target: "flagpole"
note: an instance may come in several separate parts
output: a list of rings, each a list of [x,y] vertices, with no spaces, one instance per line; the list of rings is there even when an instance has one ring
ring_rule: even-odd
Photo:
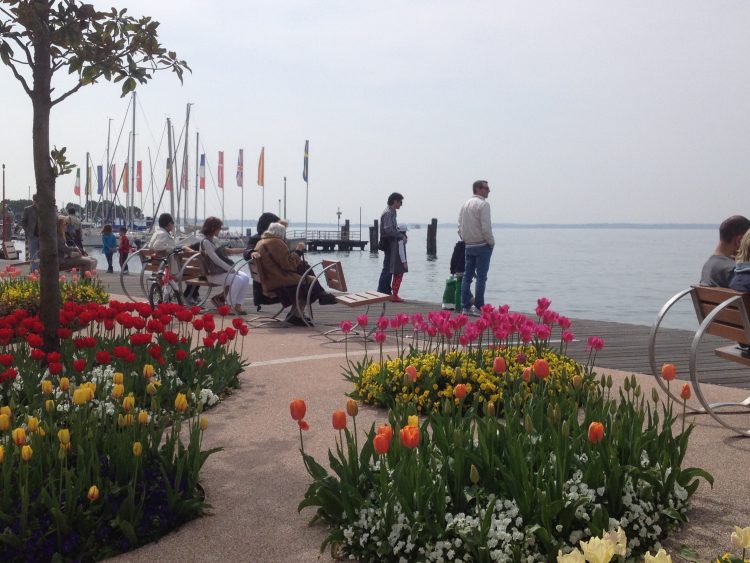
[[[283,202],[283,218],[287,217],[286,196],[286,183],[287,179],[285,175],[284,179],[284,183]]]
[[[88,151],[86,154],[86,203],[84,216],[84,220],[88,221],[89,194],[90,186],[91,186],[90,181],[91,181],[90,174],[91,170],[90,169],[90,154]]]
[[[306,185],[305,210],[305,241],[307,241],[308,235],[308,212],[309,204],[308,206],[309,198],[309,170],[308,166],[309,154],[309,140],[306,140],[305,145],[304,155],[303,174],[303,179]]]
[[[196,189],[195,198],[195,204],[194,208],[195,212],[195,219],[194,224],[196,229],[198,226],[198,219],[197,215],[198,211],[199,179],[200,172],[199,169],[200,164],[199,161],[199,132],[196,132],[196,157],[195,166],[196,174],[195,179],[196,177],[195,191]]]

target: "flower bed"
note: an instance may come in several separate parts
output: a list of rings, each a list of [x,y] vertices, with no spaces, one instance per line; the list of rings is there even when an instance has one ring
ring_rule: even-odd
[[[24,277],[18,269],[12,267],[8,267],[0,272],[0,316],[7,315],[17,309],[22,309],[34,314],[39,307],[40,292],[38,275],[32,274]],[[108,294],[98,277],[93,272],[81,277],[74,271],[69,275],[61,274],[60,279],[61,302],[90,303],[105,304],[108,300]]]
[[[247,334],[247,327],[241,318],[230,322],[170,303],[153,310],[146,304],[110,302],[106,305],[66,303],[61,311],[60,352],[43,352],[40,320],[22,309],[0,319],[0,560],[86,560],[103,558],[157,538],[184,521],[199,516],[206,507],[198,482],[200,468],[213,450],[202,450],[201,439],[208,420],[198,414],[217,401],[223,392],[239,385],[238,376],[245,364],[237,352],[237,338]]]
[[[330,526],[323,547],[330,544],[338,555],[368,561],[398,560],[529,561],[581,561],[574,551],[579,542],[618,531],[629,538],[622,556],[633,557],[659,547],[659,541],[685,520],[689,500],[702,478],[712,483],[712,477],[701,469],[681,467],[693,426],[676,433],[673,405],[660,403],[658,395],[644,397],[633,376],[617,394],[612,394],[612,378],[596,379],[590,365],[573,367],[570,359],[549,357],[564,351],[564,344],[554,352],[549,348],[549,332],[501,334],[493,318],[506,318],[507,311],[485,308],[480,326],[458,321],[479,331],[472,339],[456,342],[455,334],[445,335],[436,349],[435,336],[415,336],[421,343],[404,350],[401,358],[381,363],[372,375],[407,383],[389,395],[384,387],[373,401],[391,405],[386,424],[371,428],[363,442],[347,428],[346,413],[335,412],[331,423],[339,433],[335,451],[329,453],[331,473],[301,449],[305,465],[313,480],[298,508],[314,507],[316,520]],[[458,381],[449,375],[455,358],[477,364],[475,379]],[[421,404],[416,391],[404,394],[403,387],[419,382],[424,377],[441,390]],[[495,357],[501,357],[491,374],[503,374],[497,391],[481,388]],[[370,363],[349,366],[349,378],[360,372],[361,390],[369,387]],[[290,409],[303,434],[305,409],[296,401]],[[591,361],[603,342],[599,339],[590,339]],[[356,422],[357,406],[351,399],[346,411]],[[494,351],[478,351],[480,338]],[[429,414],[420,422],[416,414],[420,406]],[[523,362],[511,363],[520,352],[527,355]],[[537,356],[531,361],[525,337]],[[551,375],[557,360],[561,367],[558,375]],[[449,324],[453,318],[439,314]],[[548,304],[541,311],[542,324]]]

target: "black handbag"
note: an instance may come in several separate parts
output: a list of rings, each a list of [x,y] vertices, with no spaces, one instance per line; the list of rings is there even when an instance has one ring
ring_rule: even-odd
[[[387,237],[383,237],[379,240],[377,248],[380,251],[385,251],[389,248],[390,244],[390,242],[388,238]]]

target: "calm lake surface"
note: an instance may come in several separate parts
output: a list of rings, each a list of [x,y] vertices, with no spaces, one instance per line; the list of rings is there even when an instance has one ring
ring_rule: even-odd
[[[698,281],[702,264],[714,249],[718,235],[717,229],[695,228],[495,228],[496,242],[487,283],[486,302],[498,305],[507,303],[515,310],[532,311],[538,297],[551,298],[553,309],[567,316],[644,325],[651,325],[664,302],[677,292]],[[409,266],[401,288],[401,295],[406,298],[440,303],[453,248],[457,239],[455,226],[438,228],[437,240],[438,254],[435,259],[426,257],[426,228],[410,229],[407,249]],[[383,256],[365,251],[308,253],[308,262],[315,263],[324,258],[342,260],[349,288],[352,292],[376,288]],[[691,304],[687,300],[671,311],[663,326],[690,329],[697,326]],[[99,260],[99,268],[106,267],[104,256],[97,248],[89,252]],[[357,237],[358,227],[353,226],[352,235]],[[363,238],[367,237],[367,228],[363,226]]]

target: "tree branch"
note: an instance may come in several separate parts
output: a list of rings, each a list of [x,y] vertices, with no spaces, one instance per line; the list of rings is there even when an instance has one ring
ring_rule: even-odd
[[[19,46],[26,56],[28,66],[33,66],[33,59],[31,53],[26,45],[16,36],[11,36],[11,39]]]
[[[7,66],[9,67],[14,75],[21,84],[29,97],[31,98],[33,93],[27,82],[25,78],[21,75],[13,64],[9,63]]]
[[[56,99],[51,102],[51,107],[59,103],[68,97],[76,92],[85,85],[83,82],[79,82],[79,84]]]

